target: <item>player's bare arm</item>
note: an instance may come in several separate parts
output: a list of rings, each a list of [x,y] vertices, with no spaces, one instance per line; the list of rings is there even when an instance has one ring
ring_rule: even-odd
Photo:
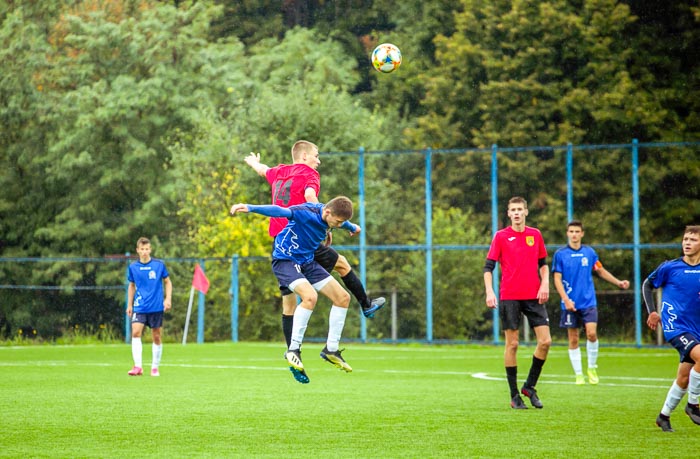
[[[260,162],[260,155],[252,152],[245,158],[245,162],[259,174],[260,176],[265,177],[266,172],[269,168],[268,166]]]
[[[596,272],[601,278],[611,284],[616,286],[621,289],[628,289],[630,285],[629,280],[620,280],[618,279],[608,271],[604,268],[600,267]]]
[[[131,316],[133,311],[133,305],[136,288],[134,283],[130,282],[128,286],[128,296],[127,307],[126,312],[127,316]]]
[[[537,297],[539,304],[543,304],[547,302],[549,298],[549,266],[545,263],[539,268],[541,282]]]
[[[165,290],[164,307],[164,311],[169,311],[171,309],[172,303],[172,283],[169,276],[164,279]]]
[[[247,204],[239,203],[233,205],[230,210],[230,215],[233,216],[237,213],[247,213],[249,212]]]
[[[576,311],[575,305],[574,301],[570,299],[566,293],[562,280],[562,274],[559,272],[554,272],[553,276],[555,288],[559,294],[561,298],[564,303],[566,309],[570,311]]]

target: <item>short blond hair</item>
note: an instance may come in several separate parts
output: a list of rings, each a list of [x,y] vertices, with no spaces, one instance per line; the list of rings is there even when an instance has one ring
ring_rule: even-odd
[[[314,143],[304,140],[298,140],[293,146],[291,150],[293,161],[299,161],[302,155],[304,154],[318,152],[318,147]]]
[[[137,241],[137,242],[136,246],[137,248],[143,245],[150,245],[150,243],[151,243],[149,239],[145,237],[140,237]]]

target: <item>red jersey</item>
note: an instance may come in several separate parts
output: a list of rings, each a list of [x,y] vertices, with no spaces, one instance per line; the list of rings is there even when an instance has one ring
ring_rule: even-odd
[[[526,226],[523,232],[517,232],[510,226],[496,232],[490,247],[487,258],[499,262],[501,271],[500,294],[500,300],[525,300],[536,299],[540,284],[538,260],[548,257],[542,235],[538,229]]]
[[[271,187],[272,197],[272,204],[287,208],[291,206],[306,203],[304,193],[307,188],[311,188],[315,190],[317,197],[320,192],[320,176],[318,172],[306,164],[296,164],[288,165],[283,164],[268,169],[266,173],[266,178]],[[270,218],[269,229],[270,236],[274,238],[288,223],[287,218],[276,217]]]

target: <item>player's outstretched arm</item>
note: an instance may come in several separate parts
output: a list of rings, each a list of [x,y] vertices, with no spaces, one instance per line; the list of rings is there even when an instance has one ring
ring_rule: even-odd
[[[294,215],[290,209],[281,207],[276,205],[256,205],[239,203],[241,204],[234,204],[231,208],[229,213],[232,217],[237,213],[255,213],[271,217],[279,217],[290,218]]]
[[[252,152],[245,158],[245,162],[258,173],[259,176],[265,177],[266,173],[269,168],[268,166],[260,162],[260,155]]]

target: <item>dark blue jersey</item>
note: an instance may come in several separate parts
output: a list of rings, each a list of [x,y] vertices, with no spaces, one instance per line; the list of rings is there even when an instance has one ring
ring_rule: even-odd
[[[686,263],[682,257],[674,260],[667,261],[658,266],[647,278],[656,290],[662,287],[661,304],[661,323],[663,327],[664,337],[668,341],[684,332],[688,332],[700,338],[700,265],[692,266]]]
[[[287,259],[301,265],[313,260],[314,253],[326,236],[329,227],[322,217],[324,204],[318,203],[308,203],[290,207],[291,215],[288,223],[275,238],[274,250],[272,255],[272,259]]]
[[[582,245],[577,251],[568,245],[557,250],[553,256],[552,271],[554,273],[559,272],[562,276],[562,281],[565,291],[568,296],[575,304],[577,310],[584,309],[597,306],[596,294],[592,276],[592,272],[598,269],[602,266],[594,249],[586,245]],[[561,300],[561,309],[566,310],[564,302]]]
[[[314,259],[314,253],[321,243],[325,240],[327,232],[331,229],[322,217],[325,204],[321,203],[306,203],[286,208],[274,205],[247,205],[248,211],[271,217],[283,217],[288,219],[288,224],[275,236],[274,249],[271,258],[290,260],[301,265]],[[344,221],[340,227],[352,232],[357,231],[357,226],[348,221]]]
[[[130,265],[128,271],[128,281],[134,283],[136,287],[133,306],[133,312],[138,313],[147,313],[160,312],[164,311],[164,299],[163,280],[169,276],[167,269],[163,261],[153,258],[147,263],[135,262]]]

